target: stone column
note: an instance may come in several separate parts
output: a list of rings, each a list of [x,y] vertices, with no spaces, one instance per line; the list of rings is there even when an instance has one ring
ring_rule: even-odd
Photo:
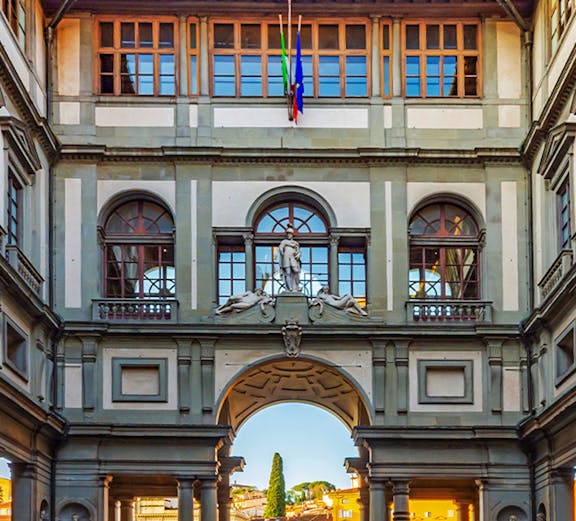
[[[134,498],[120,498],[119,502],[120,504],[120,521],[134,521]]]
[[[469,503],[466,501],[455,501],[456,507],[456,517],[455,521],[469,521]]]
[[[370,521],[370,492],[369,488],[365,485],[365,481],[362,477],[362,483],[359,490],[359,496],[358,501],[360,516],[360,521]]]
[[[572,468],[561,468],[552,470],[550,480],[550,498],[551,500],[549,517],[551,521],[566,521],[572,518],[574,510],[574,497],[573,493],[574,481],[574,472]]]
[[[114,521],[122,521],[121,514],[121,501],[119,500],[115,500],[114,505]]]
[[[26,463],[17,463],[15,462],[10,464],[12,489],[12,519],[17,520],[31,520],[36,518],[35,506],[36,502],[35,484],[36,476],[36,469],[33,465]]]
[[[109,493],[110,483],[113,478],[108,475],[98,476],[98,512],[102,519],[108,520],[110,515],[109,512]]]
[[[339,285],[338,258],[338,254],[339,236],[335,235],[331,235],[330,240],[330,250],[329,254],[330,258],[330,268],[328,284],[332,294],[340,294],[338,289]]]
[[[217,490],[216,479],[205,479],[201,481],[201,521],[217,521]]]
[[[245,254],[245,285],[246,289],[251,291],[255,289],[254,257],[254,237],[252,233],[248,233],[243,236],[244,240]]]
[[[385,485],[384,481],[372,479],[371,478],[369,492],[370,496],[369,505],[369,516],[370,521],[387,521],[387,516],[385,500]]]
[[[193,503],[194,481],[190,476],[186,478],[182,478],[178,480],[178,521],[193,521]]]
[[[409,500],[409,487],[410,481],[405,479],[397,479],[393,481],[393,492],[394,512],[393,521],[410,521]]]

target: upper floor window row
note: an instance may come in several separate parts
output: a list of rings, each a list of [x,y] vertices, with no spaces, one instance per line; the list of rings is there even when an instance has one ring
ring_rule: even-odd
[[[401,48],[393,49],[391,21],[383,20],[378,27],[378,46],[372,46],[372,22],[365,19],[347,19],[346,21],[314,20],[301,24],[301,43],[305,98],[320,98],[367,97],[372,95],[373,76],[377,78],[382,97],[392,97],[393,82],[401,83],[403,95],[407,97],[477,97],[481,95],[481,28],[479,20],[434,22],[404,21],[401,27]],[[185,91],[179,87],[180,73],[178,19],[167,17],[150,19],[97,19],[98,54],[96,91],[101,94],[124,95],[173,96]],[[280,29],[277,21],[212,20],[208,25],[209,94],[216,97],[283,97],[284,93]],[[190,19],[186,29],[187,83],[189,95],[198,95],[200,82],[200,30],[198,20]],[[286,46],[291,43],[293,76],[295,71],[296,27],[290,35],[284,25]],[[400,61],[401,78],[393,78],[393,60]],[[373,53],[378,53],[378,61],[372,59]],[[371,66],[378,62],[377,71]]]
[[[22,49],[25,49],[26,43],[26,15],[25,0],[2,0],[2,11],[6,17],[10,26],[17,38],[19,44]]]

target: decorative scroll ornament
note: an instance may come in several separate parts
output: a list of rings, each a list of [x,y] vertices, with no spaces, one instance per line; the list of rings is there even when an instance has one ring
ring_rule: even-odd
[[[288,357],[295,358],[299,356],[301,351],[300,345],[302,336],[302,329],[300,326],[298,321],[294,319],[290,319],[285,322],[286,325],[282,328],[282,334],[285,346],[285,352]]]

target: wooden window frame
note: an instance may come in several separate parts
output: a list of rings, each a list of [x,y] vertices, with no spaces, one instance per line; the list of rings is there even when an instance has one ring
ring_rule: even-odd
[[[27,46],[26,37],[27,39],[28,12],[26,0],[2,0],[2,11],[5,15],[9,25],[15,35],[21,49],[25,52]],[[20,22],[19,9],[21,7],[23,13],[24,28]]]
[[[102,290],[105,298],[118,299],[141,299],[145,298],[164,299],[175,299],[177,290],[170,294],[154,296],[149,295],[144,292],[145,271],[144,266],[144,252],[146,247],[155,248],[158,254],[156,258],[159,262],[157,268],[172,267],[175,271],[176,254],[174,237],[173,233],[158,232],[154,233],[143,228],[143,220],[145,216],[145,203],[151,203],[163,209],[166,215],[168,215],[174,225],[174,220],[169,210],[159,203],[142,199],[127,201],[118,205],[108,214],[103,229],[103,286]],[[138,229],[133,233],[121,233],[107,231],[108,220],[126,204],[133,202],[138,202]],[[124,256],[124,249],[129,246],[137,248],[137,264],[136,279],[139,284],[139,293],[134,295],[126,295],[126,279],[125,274],[126,262]],[[120,277],[111,278],[109,272],[109,264],[114,264],[109,261],[108,250],[114,247],[122,247],[122,257],[116,263],[120,270]],[[117,280],[120,287],[120,296],[109,293],[110,280]],[[171,260],[170,255],[164,255],[163,249],[171,248]],[[160,276],[157,280],[166,282]],[[167,263],[172,260],[172,265]]]
[[[95,18],[94,43],[95,54],[94,65],[94,92],[102,96],[124,97],[128,96],[149,97],[174,97],[179,95],[179,21],[177,17],[152,17],[148,16],[126,17],[100,16]],[[124,54],[151,54],[153,58],[153,94],[121,93],[121,62],[120,57]],[[131,48],[124,48],[120,46],[120,29],[122,23],[152,23],[153,38],[153,47],[140,47],[136,45]],[[160,94],[160,72],[159,55],[172,55],[174,59],[174,94]],[[100,55],[113,55],[113,93],[101,93],[101,87]],[[173,23],[174,46],[170,48],[159,48],[159,27],[161,23]],[[113,47],[100,47],[101,23],[113,23]],[[138,30],[135,26],[135,40],[137,41]]]
[[[187,78],[188,80],[188,96],[195,97],[200,95],[200,82],[201,78],[200,73],[200,50],[199,46],[200,40],[200,22],[198,18],[192,17],[188,17],[186,25],[187,62],[188,72]],[[191,59],[194,55],[196,58],[196,75],[195,79],[196,85],[196,92],[193,92],[192,85],[193,87],[193,82],[191,64]],[[196,46],[193,48],[191,44],[191,24],[195,25]]]
[[[409,234],[409,275],[412,270],[416,269],[425,273],[427,268],[426,255],[427,250],[437,249],[439,253],[439,266],[437,272],[439,278],[437,282],[440,288],[440,295],[434,296],[422,295],[411,296],[411,292],[413,283],[409,277],[408,282],[409,298],[436,300],[454,300],[463,301],[480,299],[482,292],[482,243],[481,239],[482,233],[478,224],[472,213],[463,206],[448,201],[431,203],[420,208],[410,219],[410,226],[422,211],[432,206],[439,206],[440,212],[440,229],[435,233]],[[476,279],[468,280],[468,285],[473,283],[476,291],[474,296],[468,297],[449,295],[445,295],[445,287],[449,284],[447,274],[447,266],[455,266],[448,263],[447,254],[448,250],[466,250],[475,251],[475,263],[470,266],[475,266],[476,274]],[[446,206],[456,206],[471,219],[476,228],[476,235],[464,235],[460,237],[450,233],[446,227]],[[459,282],[463,290],[466,279],[461,276],[464,264],[458,264]],[[418,251],[420,260],[415,264],[412,260],[412,253]],[[424,286],[429,283],[424,275]],[[417,282],[422,286],[422,278]]]
[[[237,244],[219,244],[217,251],[217,264],[216,268],[217,272],[217,299],[218,305],[224,304],[229,297],[236,293],[234,290],[234,282],[244,282],[244,287],[243,292],[247,291],[246,282],[247,284],[246,261],[246,249],[244,245]],[[233,257],[233,253],[242,253],[244,257],[243,263],[244,265],[244,279],[234,277],[234,265],[240,263],[235,263]],[[229,264],[231,273],[229,278],[220,277],[220,266],[223,264]],[[229,281],[231,286],[231,291],[229,295],[225,293],[221,293],[221,286],[223,281]],[[220,261],[220,253],[231,253],[231,261],[229,262]]]
[[[576,13],[576,0],[550,0],[549,5],[550,40],[551,47],[551,51],[555,52],[565,33],[566,28]]]
[[[304,26],[311,26],[312,40],[312,49],[302,48],[302,56],[312,56],[312,77],[314,93],[305,92],[305,98],[317,98],[328,99],[351,98],[365,99],[371,96],[371,21],[365,18],[335,19],[326,18],[302,22]],[[214,55],[231,55],[235,57],[235,82],[234,97],[238,98],[247,97],[241,95],[240,66],[240,56],[260,56],[262,60],[262,93],[259,97],[268,98],[279,98],[268,94],[268,56],[281,56],[281,49],[268,49],[268,34],[272,31],[279,31],[279,22],[273,19],[267,20],[248,18],[240,20],[225,18],[218,18],[210,21],[209,28],[209,48],[210,94],[214,97],[231,97],[229,96],[214,96]],[[340,71],[340,95],[332,97],[319,95],[319,55],[326,56],[338,56]],[[366,96],[347,96],[345,91],[346,85],[346,58],[350,56],[364,56],[366,60]],[[318,29],[319,25],[338,25],[339,49],[318,49]],[[257,49],[242,49],[240,40],[241,28],[243,24],[250,25],[261,25],[261,47]],[[366,30],[366,49],[346,49],[346,25],[363,25]],[[214,48],[214,26],[218,24],[230,24],[234,26],[234,48]],[[294,61],[296,49],[296,40],[292,37],[292,67],[294,72]],[[288,47],[286,20],[284,19],[284,30],[286,41]],[[296,26],[292,24],[294,32]]]
[[[402,77],[402,96],[407,99],[477,99],[482,97],[483,93],[482,62],[482,22],[477,19],[449,19],[445,20],[411,19],[403,21],[401,25],[401,49],[402,61],[401,65]],[[458,94],[454,96],[426,96],[426,60],[427,56],[457,56],[457,86]],[[442,26],[453,25],[457,26],[457,42],[456,49],[425,49],[426,35],[426,28],[429,24]],[[416,96],[408,96],[406,82],[406,60],[407,56],[418,56],[420,60],[420,94]],[[473,56],[477,57],[477,93],[473,95],[466,95],[464,90],[465,84],[464,57]],[[463,29],[465,25],[477,25],[477,50],[464,50],[464,33]],[[420,46],[419,50],[413,49],[406,49],[406,26],[418,25]],[[443,76],[441,71],[440,79],[441,85]]]
[[[380,87],[381,97],[386,98],[393,98],[393,85],[394,81],[393,72],[393,26],[390,20],[383,20],[380,24],[380,37],[379,41],[380,59]],[[385,58],[388,58],[388,65],[389,69],[388,73],[389,77],[389,93],[385,93],[384,68],[384,62]],[[385,50],[384,41],[384,27],[388,27],[389,44],[389,48]]]
[[[572,222],[572,208],[571,185],[569,175],[562,182],[556,191],[556,201],[557,231],[559,251],[571,248]],[[568,230],[567,239],[563,241],[563,233],[566,228]],[[563,203],[563,195],[566,194],[567,196],[566,204]],[[563,215],[567,214],[567,220],[565,224],[563,222]]]
[[[8,176],[6,198],[6,212],[7,244],[21,247],[22,235],[22,215],[23,193],[23,185],[14,171],[9,167],[8,172]],[[16,226],[16,232],[12,233],[12,223],[14,222]],[[16,213],[14,216],[12,212],[14,205],[16,206]],[[15,200],[13,197],[13,188],[15,193]]]

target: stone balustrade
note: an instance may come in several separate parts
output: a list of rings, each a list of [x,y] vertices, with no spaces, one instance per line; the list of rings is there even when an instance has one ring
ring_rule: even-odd
[[[544,301],[558,285],[571,268],[573,264],[573,254],[572,250],[565,249],[567,250],[562,250],[556,259],[538,284],[540,291],[540,301]]]
[[[407,302],[407,316],[408,322],[445,323],[492,323],[492,303],[487,301],[438,300],[422,299],[413,299]]]
[[[93,299],[92,316],[93,320],[100,321],[152,321],[177,322],[177,310],[178,304],[176,300],[158,299]]]
[[[16,245],[6,245],[5,251],[7,260],[10,265],[28,285],[36,295],[41,296],[44,279],[42,277],[23,253]]]

